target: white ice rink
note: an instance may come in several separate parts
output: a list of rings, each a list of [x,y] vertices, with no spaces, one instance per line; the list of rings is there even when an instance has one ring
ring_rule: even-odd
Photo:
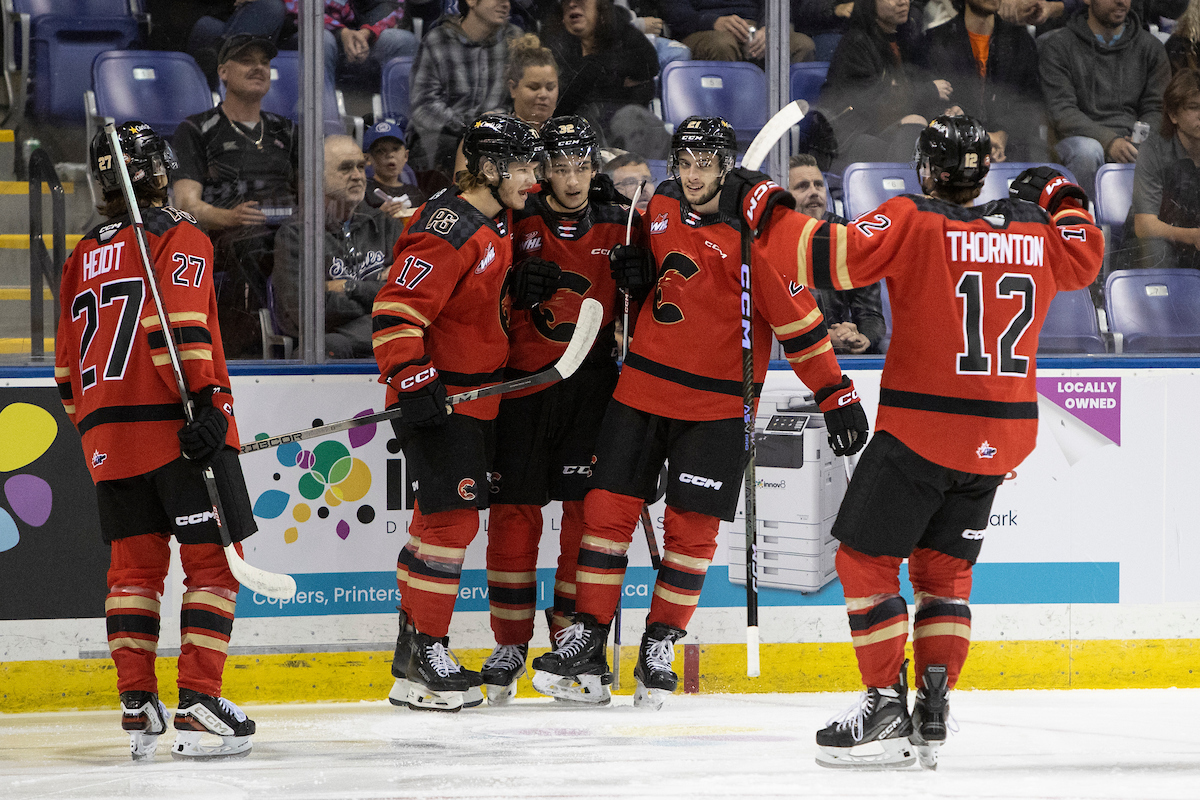
[[[939,771],[845,772],[815,765],[813,732],[854,698],[847,694],[674,696],[660,713],[633,709],[630,697],[617,697],[609,708],[577,709],[549,701],[520,699],[504,709],[479,708],[456,714],[413,712],[378,703],[246,707],[259,726],[251,755],[226,762],[179,763],[169,757],[169,735],[162,737],[154,763],[131,763],[116,711],[0,715],[0,797],[5,800],[141,798],[233,800],[367,798],[725,798],[729,797],[1014,799],[1169,800],[1200,797],[1200,690],[953,692],[951,707],[961,729],[943,749]]]

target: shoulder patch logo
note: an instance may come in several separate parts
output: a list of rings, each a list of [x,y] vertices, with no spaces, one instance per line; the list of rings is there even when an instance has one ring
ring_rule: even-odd
[[[474,269],[475,274],[481,274],[494,262],[496,255],[495,249],[493,244],[489,242],[484,256],[477,267]]]
[[[428,230],[443,236],[447,236],[457,222],[459,218],[458,214],[446,208],[441,208],[436,210],[426,226]]]
[[[668,216],[666,213],[662,213],[654,219],[650,227],[651,234],[659,234],[664,232],[667,230],[668,222]]]
[[[526,234],[520,245],[520,249],[525,252],[540,250],[542,246],[542,239],[540,233],[536,231],[532,231]]]
[[[990,459],[994,458],[998,451],[995,447],[991,446],[986,440],[977,448],[976,453],[980,459]]]

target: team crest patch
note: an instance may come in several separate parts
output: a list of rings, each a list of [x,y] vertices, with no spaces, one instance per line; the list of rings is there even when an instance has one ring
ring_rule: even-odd
[[[475,269],[475,274],[479,274],[485,271],[495,259],[496,255],[494,245],[489,242],[483,258]]]
[[[977,449],[976,452],[977,456],[981,459],[989,459],[994,458],[998,451],[985,440]]]
[[[668,222],[668,216],[665,212],[656,217],[650,227],[651,234],[657,234],[665,232],[667,230]]]
[[[458,485],[457,489],[459,496],[465,500],[472,500],[476,499],[475,489],[476,485],[475,481],[470,478],[464,478]]]
[[[526,234],[520,246],[521,250],[525,252],[529,252],[542,249],[542,241],[540,233],[535,230]]]
[[[105,462],[108,456],[107,454],[103,454],[96,450],[95,450],[91,458],[91,464],[93,468],[97,468]]]

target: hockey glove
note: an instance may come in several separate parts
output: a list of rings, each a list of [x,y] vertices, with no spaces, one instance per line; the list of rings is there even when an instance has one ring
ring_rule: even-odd
[[[604,173],[597,173],[593,176],[589,191],[589,197],[590,201],[601,203],[616,203],[629,204],[630,200],[619,193],[609,175]]]
[[[839,383],[823,388],[815,393],[815,399],[823,413],[826,423],[829,443],[836,456],[848,456],[859,452],[866,443],[868,436],[869,424],[856,389],[848,376],[844,375]]]
[[[1036,202],[1052,216],[1064,208],[1086,209],[1087,197],[1081,188],[1069,180],[1060,172],[1049,166],[1040,166],[1026,169],[1015,178],[1009,188],[1010,198]]]
[[[229,421],[221,410],[213,406],[212,399],[217,387],[208,387],[191,396],[193,407],[193,421],[186,424],[177,432],[183,457],[202,466],[207,466],[224,446]]]
[[[740,226],[744,222],[757,238],[762,234],[774,210],[778,205],[795,210],[796,202],[794,197],[765,174],[743,168],[734,168],[725,178],[719,202],[719,211],[726,222]]]
[[[635,245],[616,245],[611,249],[609,257],[612,276],[618,289],[629,292],[632,297],[639,300],[654,286],[657,280],[657,270],[651,250]]]
[[[514,268],[511,292],[514,306],[519,309],[529,309],[542,302],[551,298],[558,288],[562,272],[558,264],[536,257],[526,260]]]
[[[446,392],[436,369],[427,355],[420,359],[402,364],[393,371],[387,382],[399,395],[398,404],[401,410],[401,420],[391,420],[398,436],[401,422],[412,428],[431,428],[443,425],[451,412],[446,401]]]

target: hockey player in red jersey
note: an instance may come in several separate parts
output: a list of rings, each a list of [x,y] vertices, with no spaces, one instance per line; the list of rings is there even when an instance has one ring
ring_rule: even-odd
[[[635,670],[635,705],[658,708],[678,683],[672,668],[674,643],[684,636],[715,549],[720,519],[733,520],[745,464],[742,382],[742,268],[738,219],[719,213],[720,191],[737,155],[734,131],[723,119],[691,117],[680,124],[672,139],[670,167],[674,179],[660,184],[648,207],[649,237],[658,272],[654,295],[640,310],[629,354],[597,440],[594,474],[585,501],[585,530],[578,557],[575,622],[557,639],[555,651],[534,660],[534,687],[545,694],[600,704],[609,700],[606,636],[619,599],[631,540],[643,502],[652,498],[663,461],[668,462],[664,550]],[[841,374],[821,315],[810,293],[756,260],[752,275],[754,378],[757,392],[765,375],[773,330],[795,372],[813,389],[826,417],[831,444],[838,455],[855,453],[866,442],[867,421],[852,382]]]
[[[1008,198],[973,207],[990,165],[990,138],[981,124],[967,117],[938,117],[918,138],[917,167],[924,194],[895,197],[845,227],[777,209],[781,190],[759,173],[740,174],[727,186],[728,200],[761,236],[756,246],[794,274],[797,283],[842,291],[887,278],[894,328],[882,376],[876,435],[859,460],[832,533],[841,541],[835,564],[845,593],[852,640],[865,689],[858,703],[817,733],[818,763],[829,766],[903,766],[919,757],[923,766],[936,767],[937,749],[945,739],[949,691],[955,684],[969,650],[971,569],[978,556],[996,488],[1034,447],[1037,428],[1036,358],[1039,332],[1055,293],[1087,287],[1097,276],[1104,248],[1103,237],[1086,210],[1084,192],[1048,166],[1025,170],[1012,184]],[[917,696],[910,718],[904,652],[909,625],[897,573],[907,557],[916,606],[913,634]]]
[[[447,407],[447,394],[500,383],[509,351],[506,328],[510,302],[528,306],[549,296],[556,284],[558,268],[549,262],[533,263],[511,277],[513,210],[523,209],[544,152],[539,135],[525,123],[505,115],[485,115],[470,125],[462,141],[467,170],[458,174],[458,190],[445,190],[424,203],[394,248],[394,263],[373,307],[373,345],[389,409],[398,405],[403,415],[392,422],[417,499],[408,540],[397,561],[397,582],[402,596],[399,634],[392,669],[396,682],[388,698],[395,704],[417,709],[453,711],[482,702],[480,673],[461,668],[448,649],[448,632],[466,549],[479,530],[479,509],[487,508],[495,420],[500,400],[495,395]]]
[[[170,720],[158,694],[155,659],[160,627],[160,601],[169,564],[171,535],[178,539],[185,576],[182,602],[175,756],[210,757],[248,753],[256,724],[220,693],[239,585],[229,569],[201,471],[207,463],[213,467],[226,516],[221,521],[236,543],[257,530],[238,458],[239,441],[219,329],[212,275],[213,245],[188,214],[166,205],[168,173],[175,161],[164,140],[143,122],[126,122],[117,131],[145,225],[148,248],[196,412],[188,425],[168,356],[162,320],[156,314],[108,137],[101,130],[90,144],[90,162],[105,199],[100,209],[109,220],[88,232],[63,266],[55,376],[65,409],[78,430],[96,487],[102,535],[112,549],[105,606],[109,646],[116,667],[123,728],[130,734],[133,759],[150,759]],[[220,745],[201,744],[202,735],[221,737]]]
[[[515,227],[516,260],[545,259],[562,266],[558,292],[532,309],[512,311],[507,376],[514,379],[541,371],[561,357],[572,335],[581,304],[589,296],[604,305],[603,325],[590,354],[576,373],[562,382],[508,395],[500,403],[488,530],[487,564],[491,623],[497,644],[481,671],[489,704],[505,703],[514,695],[517,680],[523,673],[535,619],[537,554],[543,527],[542,507],[551,500],[561,500],[563,512],[551,624],[552,634],[570,624],[567,617],[574,612],[576,557],[583,534],[583,503],[597,432],[617,380],[615,326],[620,288],[644,292],[653,283],[653,266],[648,251],[638,245],[642,238],[640,218],[634,214],[634,245],[625,246],[629,208],[600,169],[598,145],[590,123],[577,115],[552,118],[540,130],[546,146],[546,176],[541,193],[530,198]],[[617,262],[633,268],[615,270]],[[614,249],[619,260],[609,264]]]

